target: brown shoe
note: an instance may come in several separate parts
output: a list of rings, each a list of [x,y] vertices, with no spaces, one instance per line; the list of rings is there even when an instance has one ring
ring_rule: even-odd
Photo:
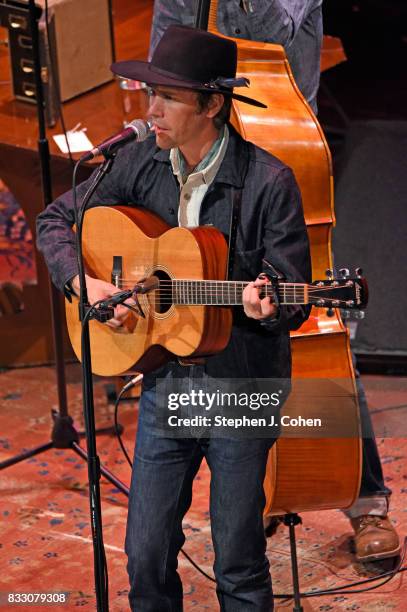
[[[354,539],[356,559],[361,562],[365,562],[386,559],[400,555],[401,548],[398,535],[388,517],[383,517],[371,515],[364,515],[350,520],[355,533]]]

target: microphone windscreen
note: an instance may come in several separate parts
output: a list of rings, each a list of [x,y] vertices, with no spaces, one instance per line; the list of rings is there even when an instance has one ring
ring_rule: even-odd
[[[151,126],[149,122],[139,119],[135,119],[125,126],[132,128],[137,134],[137,141],[140,142],[144,141],[148,136],[150,132]]]

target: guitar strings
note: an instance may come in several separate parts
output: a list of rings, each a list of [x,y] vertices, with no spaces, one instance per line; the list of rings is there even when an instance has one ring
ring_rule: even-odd
[[[179,296],[172,296],[172,295],[165,298],[162,296],[155,301],[162,305],[209,305],[242,305],[241,301],[239,302],[237,297],[235,302],[232,297],[228,300],[222,301],[220,296],[214,295],[205,296],[205,300],[194,302],[194,298],[192,296],[186,300]],[[319,297],[313,297],[307,301],[303,301],[296,298],[293,294],[292,296],[286,296],[279,302],[283,305],[312,304],[318,305]],[[343,304],[346,306],[350,306],[347,302],[347,300],[335,298],[323,298],[326,303],[331,304],[335,303]],[[153,295],[152,292],[148,295]]]
[[[316,287],[313,285],[305,285],[300,283],[296,284],[292,284],[285,283],[281,288],[281,293],[293,292],[291,293],[299,292],[302,290],[307,289],[308,293],[315,293],[333,291],[347,288],[346,285],[333,287]],[[211,293],[219,291],[227,290],[231,293],[237,290],[242,290],[250,283],[246,282],[242,283],[241,285],[237,284],[236,288],[227,284],[223,287],[216,283],[226,283],[229,281],[204,281],[204,293]],[[170,280],[166,286],[161,280],[160,287],[156,289],[152,289],[152,291],[160,290],[163,291],[176,290],[193,292],[199,290],[201,291],[201,287],[198,285],[191,286],[178,284],[178,285],[171,281]],[[118,288],[122,289],[127,288],[136,287],[137,283],[135,285],[133,281],[123,281]],[[175,283],[198,283],[202,281],[177,281]],[[267,291],[267,288],[272,288],[270,284],[260,286]]]
[[[176,285],[182,283],[192,283],[196,284],[195,287],[199,287],[198,283],[203,283],[202,287],[208,287],[212,289],[217,289],[222,283],[233,292],[235,286],[242,289],[248,285],[250,281],[235,281],[213,280],[185,279],[174,279],[172,280],[160,280],[160,287],[166,288],[177,288],[185,289],[186,286]],[[333,290],[346,289],[347,285],[341,285],[333,286],[329,285],[325,286],[316,286],[313,284],[283,282],[281,285],[282,292],[290,289],[294,291],[307,288],[309,292],[329,291]],[[136,286],[137,282],[132,279],[119,279],[120,283],[120,288],[127,287]],[[261,286],[266,288],[271,286],[271,284]],[[189,287],[188,290],[194,290],[194,287]],[[228,284],[233,282],[233,285]]]
[[[198,279],[169,279],[160,281],[160,287],[149,292],[162,305],[218,305],[239,305],[244,288],[250,283],[246,281],[202,280]],[[328,297],[320,298],[311,294],[318,294],[322,292],[334,291],[346,288],[347,284],[332,286],[333,285],[317,286],[309,284],[283,282],[281,289],[283,305],[303,303],[318,304],[318,300],[322,299],[329,304],[334,302],[346,305],[348,300],[335,297]],[[134,279],[120,279],[120,288],[131,288],[134,283]],[[307,289],[308,301],[299,299],[301,292]],[[266,298],[271,285],[267,284],[262,286]],[[160,293],[159,298],[155,294],[156,290]],[[195,302],[198,298],[198,292],[200,302]],[[226,289],[226,296],[223,294]]]

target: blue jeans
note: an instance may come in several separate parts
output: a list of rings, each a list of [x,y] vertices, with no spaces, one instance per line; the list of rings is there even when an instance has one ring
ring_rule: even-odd
[[[265,500],[263,485],[269,448],[275,440],[239,440],[220,438],[206,439],[174,439],[157,436],[155,431],[157,410],[155,399],[155,389],[143,390],[140,403],[138,429],[131,485],[126,540],[127,565],[131,587],[129,595],[131,610],[139,612],[181,612],[183,608],[183,596],[181,580],[177,572],[177,555],[185,540],[182,528],[182,520],[192,502],[192,483],[204,456],[211,471],[210,496],[210,515],[215,558],[214,568],[220,609],[225,612],[269,612],[273,610],[272,591],[262,517]]]

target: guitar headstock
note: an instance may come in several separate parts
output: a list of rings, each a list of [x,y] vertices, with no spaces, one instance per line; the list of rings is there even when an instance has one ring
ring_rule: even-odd
[[[366,279],[362,275],[362,271],[360,267],[355,270],[355,277],[350,277],[349,270],[344,268],[339,270],[340,278],[334,278],[332,270],[326,270],[327,279],[314,281],[308,287],[308,297],[309,303],[319,307],[328,308],[341,308],[350,310],[355,309],[360,310],[366,308],[368,301],[368,287]]]

